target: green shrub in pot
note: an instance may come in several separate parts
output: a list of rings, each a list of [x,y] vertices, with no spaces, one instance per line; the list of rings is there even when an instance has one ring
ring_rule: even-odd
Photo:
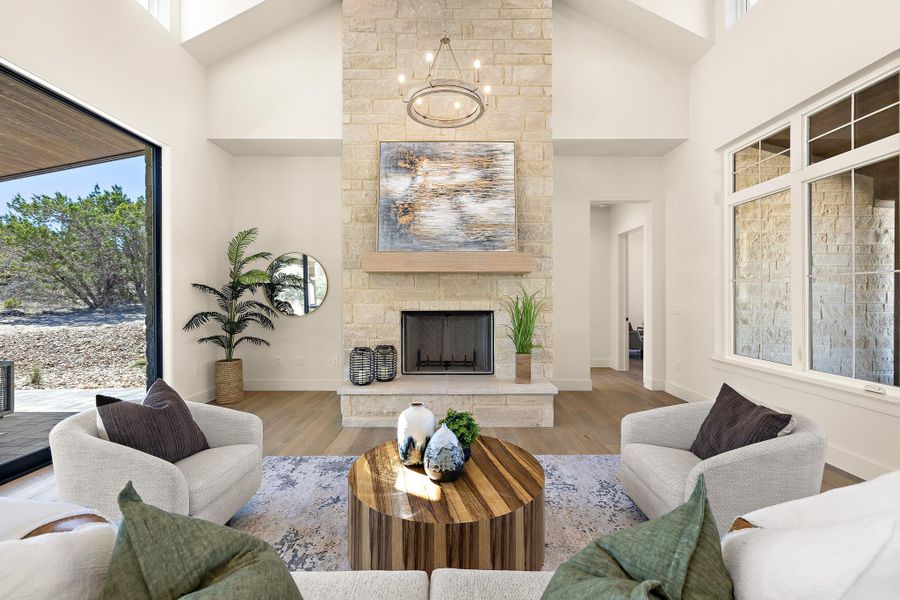
[[[457,411],[451,408],[447,412],[446,416],[438,424],[446,424],[451,431],[455,434],[460,443],[463,448],[466,461],[470,457],[471,451],[471,445],[477,440],[480,435],[480,428],[471,412],[465,411]]]

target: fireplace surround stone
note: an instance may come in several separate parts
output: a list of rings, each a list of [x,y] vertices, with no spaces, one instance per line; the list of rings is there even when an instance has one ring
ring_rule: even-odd
[[[517,384],[512,380],[490,375],[419,375],[399,377],[391,382],[374,384],[363,388],[346,383],[336,390],[341,397],[342,426],[347,427],[394,427],[400,413],[414,401],[423,403],[439,418],[445,415],[448,408],[473,412],[476,419],[482,427],[552,427],[554,419],[554,399],[559,390],[550,381],[534,379],[531,384]]]

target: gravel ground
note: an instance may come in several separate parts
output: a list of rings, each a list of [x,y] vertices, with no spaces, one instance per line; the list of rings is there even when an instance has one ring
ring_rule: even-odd
[[[77,326],[40,324],[31,319],[25,324],[10,324],[0,321],[0,359],[15,360],[16,389],[142,387],[145,383],[145,327],[142,315],[138,320],[133,315],[127,320],[121,317],[116,324],[91,324],[82,322]],[[43,380],[39,386],[30,382],[31,371],[36,367],[40,369]]]

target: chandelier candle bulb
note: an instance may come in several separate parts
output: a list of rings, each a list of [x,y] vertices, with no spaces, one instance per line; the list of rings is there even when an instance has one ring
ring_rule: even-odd
[[[432,63],[434,59],[434,55],[432,52],[428,52],[425,57],[425,59],[428,63]]]

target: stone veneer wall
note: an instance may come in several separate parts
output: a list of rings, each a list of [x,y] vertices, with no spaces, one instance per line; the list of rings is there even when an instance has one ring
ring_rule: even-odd
[[[880,202],[874,196],[873,178],[857,172],[855,208],[852,175],[844,173],[813,182],[810,189],[812,273],[813,277],[811,289],[812,365],[814,370],[852,377],[854,357],[853,340],[854,296],[856,304],[856,378],[893,385],[894,227],[895,198]],[[735,207],[735,354],[787,364],[791,364],[790,225],[790,192],[782,191]],[[787,172],[789,158],[776,157],[768,162],[771,172],[762,174],[763,181]],[[749,182],[738,178],[736,188],[756,183],[756,175]],[[853,221],[856,217],[855,268]],[[875,274],[853,275],[857,273],[880,272]]]
[[[539,290],[549,300],[536,336],[543,348],[534,352],[533,375],[552,378],[552,222],[551,215],[553,155],[551,129],[551,0],[367,0],[343,0],[343,36],[344,110],[342,162],[343,194],[343,338],[345,369],[351,347],[400,343],[400,314],[401,310],[488,309],[496,311],[495,370],[500,377],[511,377],[514,372],[514,348],[504,333],[507,320],[501,310],[501,298],[517,293],[520,284],[530,291]],[[368,274],[361,270],[361,256],[376,250],[379,155],[379,142],[399,140],[511,140],[516,142],[519,250],[535,256],[535,271],[525,276],[489,274]],[[493,87],[485,115],[476,123],[463,128],[441,130],[420,126],[407,117],[404,104],[399,98],[397,75],[403,72],[413,85],[421,83],[427,71],[426,52],[435,50],[446,24],[446,30],[466,76],[471,78],[474,58],[482,60],[481,81]]]

